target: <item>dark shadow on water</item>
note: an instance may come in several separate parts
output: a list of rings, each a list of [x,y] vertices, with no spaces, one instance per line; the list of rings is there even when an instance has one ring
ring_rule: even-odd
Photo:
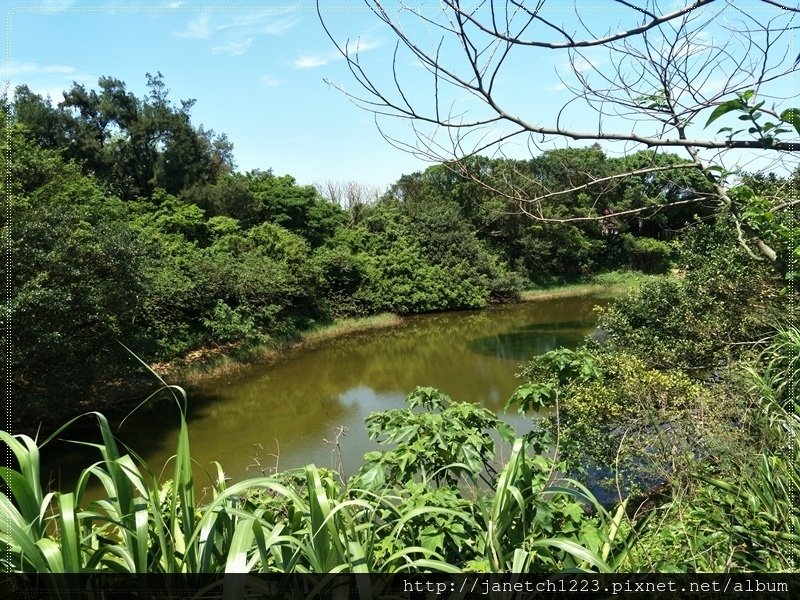
[[[517,331],[480,338],[468,342],[467,347],[471,352],[503,359],[519,361],[530,360],[533,356],[545,353],[560,347],[575,348],[579,346],[589,331],[586,329],[568,328],[561,329],[555,328],[550,325],[543,325],[541,329],[531,330],[526,327],[524,331]]]
[[[102,439],[96,417],[87,415],[65,430],[41,449],[41,466],[44,483],[48,489],[63,490],[73,490],[82,470],[102,460],[101,452],[88,449],[85,443],[102,444]],[[180,411],[172,398],[158,397],[141,406],[121,423],[122,418],[110,419],[111,430],[116,439],[119,451],[124,455],[131,449],[135,452],[170,454],[175,452],[173,440],[175,432],[180,428]],[[222,399],[218,394],[192,393],[188,405],[187,418],[188,422]],[[157,475],[161,473],[164,464],[147,464]],[[168,478],[173,467],[170,463],[165,470]],[[81,443],[70,441],[79,439]]]
[[[590,320],[577,320],[549,323],[532,323],[519,327],[518,329],[526,331],[546,332],[578,329],[586,331],[592,329],[595,323],[596,319]]]
[[[631,481],[624,477],[619,482],[619,489],[617,485],[618,482],[613,468],[606,466],[599,466],[586,459],[584,467],[586,471],[585,478],[576,473],[571,475],[576,479],[583,481],[595,497],[606,509],[610,509],[625,498],[642,499],[657,490],[667,481],[660,476],[645,476],[644,473],[639,473],[635,480]]]

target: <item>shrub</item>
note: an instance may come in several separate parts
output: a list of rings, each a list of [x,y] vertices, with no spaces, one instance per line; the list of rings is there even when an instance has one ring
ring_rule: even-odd
[[[648,237],[634,237],[629,234],[624,234],[623,239],[630,257],[630,265],[632,269],[652,274],[659,273],[666,273],[670,266],[670,260],[673,253],[673,250],[670,244]]]

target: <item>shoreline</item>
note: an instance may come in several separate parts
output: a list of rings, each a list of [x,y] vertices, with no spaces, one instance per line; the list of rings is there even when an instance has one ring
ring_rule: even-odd
[[[624,295],[631,290],[633,286],[624,284],[615,284],[588,283],[584,284],[568,284],[551,288],[523,290],[517,302],[532,302],[543,300],[589,296],[610,297],[608,298],[618,297]]]
[[[176,385],[191,387],[219,378],[234,375],[259,363],[272,363],[287,352],[325,341],[356,333],[399,326],[412,314],[404,316],[393,313],[380,313],[376,315],[341,319],[314,329],[302,332],[297,340],[247,347],[231,346],[214,349],[198,350],[183,358],[150,366],[162,376],[174,379]],[[661,276],[655,276],[632,272],[613,272],[599,275],[589,282],[561,284],[538,289],[521,290],[517,299],[508,304],[593,295],[606,298],[621,297],[644,282]]]
[[[197,350],[185,357],[164,363],[151,364],[150,368],[157,372],[161,377],[173,379],[175,385],[194,387],[208,381],[233,375],[250,368],[257,364],[272,363],[287,352],[350,334],[399,326],[405,317],[392,313],[380,313],[372,316],[340,319],[328,324],[301,333],[297,339],[253,346],[235,345],[212,349]]]
[[[626,295],[630,291],[639,287],[642,283],[669,276],[670,275],[650,275],[631,271],[615,272],[599,274],[587,282],[569,283],[539,288],[528,289],[520,292],[519,302],[529,302],[567,297],[578,297],[592,295],[608,298],[614,298]]]
[[[188,392],[215,380],[237,376],[259,364],[271,364],[289,352],[343,336],[363,332],[400,326],[408,317],[392,313],[380,313],[372,316],[341,319],[301,333],[297,339],[256,345],[230,344],[214,348],[197,349],[180,358],[160,363],[151,363],[148,367],[168,384],[182,387]],[[630,272],[614,272],[599,275],[589,282],[563,284],[521,291],[517,299],[508,304],[593,295],[610,298],[622,296],[645,281],[659,277]],[[153,390],[154,376],[148,375],[149,384],[143,379],[117,394],[111,394],[110,400],[101,407],[87,406],[85,411],[99,410],[112,419],[125,415]],[[17,423],[10,428],[18,433],[35,433],[39,428],[43,430],[54,429],[63,424],[63,418],[51,423],[45,418],[40,418],[36,425]]]

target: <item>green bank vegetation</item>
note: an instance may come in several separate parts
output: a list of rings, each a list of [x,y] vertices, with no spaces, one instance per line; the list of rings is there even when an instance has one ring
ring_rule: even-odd
[[[96,90],[75,84],[58,107],[21,85],[3,110],[2,138],[9,146],[1,159],[10,176],[7,197],[12,220],[5,225],[12,269],[9,340],[11,384],[17,401],[12,412],[16,425],[71,416],[133,398],[137,401],[153,383],[121,343],[149,364],[225,354],[260,356],[341,319],[483,307],[490,303],[518,299],[521,290],[578,281],[620,268],[664,273],[677,252],[679,231],[687,222],[711,215],[710,208],[683,206],[613,220],[613,234],[598,220],[544,224],[507,211],[507,201],[460,174],[451,164],[404,176],[376,199],[356,194],[344,207],[288,175],[278,176],[269,171],[234,172],[232,146],[224,136],[191,124],[191,101],[172,102],[161,76],[148,76],[148,94],[137,99],[120,80],[102,77]],[[504,177],[507,170],[527,169],[550,188],[568,190],[594,178],[627,170],[632,162],[684,163],[677,156],[646,153],[613,160],[597,147],[553,151],[529,162],[473,158],[469,167]],[[710,185],[701,174],[685,170],[679,181],[657,174],[628,181],[600,197],[581,192],[565,192],[548,208],[553,219],[589,210],[599,202],[618,210],[683,197],[690,188],[703,193]]]
[[[642,272],[630,271],[610,271],[591,277],[588,281],[577,283],[570,283],[559,285],[549,285],[545,287],[524,290],[519,293],[519,301],[533,301],[563,297],[590,296],[601,298],[613,298],[623,296],[629,292],[636,289],[643,283],[656,280],[659,276],[646,274]]]
[[[712,182],[691,168],[630,178],[598,197],[572,191],[578,179],[629,170],[631,160],[681,164],[675,155],[641,152],[625,159],[608,159],[599,147],[548,152],[530,162],[470,158],[485,174],[530,169],[552,189],[566,190],[549,209],[555,218],[606,202],[617,211],[653,202],[660,210],[615,220],[613,233],[596,220],[541,224],[507,212],[506,204],[444,164],[401,178],[382,198],[341,208],[309,188],[269,172],[235,173],[226,139],[190,125],[189,104],[172,105],[159,78],[152,78],[150,96],[137,100],[117,80],[101,79],[99,93],[75,86],[58,108],[22,87],[5,110],[2,137],[10,142],[10,223],[5,224],[13,270],[8,337],[14,415],[35,422],[45,414],[64,419],[92,410],[42,440],[0,432],[16,463],[2,469],[0,563],[4,571],[70,572],[377,571],[797,571],[800,538],[797,399],[800,335],[794,322],[797,248],[796,209],[787,190],[798,180],[743,173],[731,192],[747,205],[750,226],[777,251],[772,263],[747,252],[732,214],[712,207],[662,206],[666,200],[704,191]],[[269,346],[303,338],[310,343],[359,325],[344,318],[478,307],[519,297],[523,290],[632,266],[650,273],[676,272],[670,277],[606,275],[601,283],[634,288],[602,310],[599,324],[608,340],[538,356],[523,368],[522,383],[507,405],[534,419],[534,431],[520,438],[488,410],[422,387],[408,396],[408,408],[369,415],[366,428],[385,450],[368,453],[353,477],[313,467],[228,484],[220,466],[203,481],[193,481],[183,394],[171,386],[182,428],[170,478],[164,482],[134,455],[119,448],[101,409],[116,395],[129,394],[150,363],[227,345]],[[38,450],[78,420],[95,419],[102,437],[96,462],[83,470],[73,490],[46,489]],[[588,475],[606,481],[616,498],[605,506],[585,487]],[[84,490],[95,479],[106,492],[101,500],[87,501]],[[508,458],[497,458],[497,438],[512,445]],[[144,360],[140,364],[114,340],[122,341]],[[383,327],[396,317],[377,316],[370,324]],[[790,210],[769,210],[781,198]]]
[[[93,412],[103,437],[97,462],[83,471],[74,490],[46,493],[42,487],[38,444],[26,436],[0,435],[16,457],[20,469],[4,469],[2,564],[7,571],[65,572],[94,571],[175,573],[214,572],[399,572],[403,571],[502,572],[577,570],[597,572],[664,571],[787,571],[797,569],[797,494],[800,472],[792,456],[797,450],[796,371],[800,337],[795,327],[776,330],[757,358],[767,366],[760,373],[738,365],[738,378],[711,384],[692,380],[678,369],[662,372],[646,365],[633,350],[554,350],[528,365],[525,383],[508,402],[528,414],[555,405],[560,419],[547,418],[530,434],[520,439],[490,411],[467,403],[456,403],[432,388],[417,388],[408,398],[408,408],[372,414],[366,419],[369,433],[391,449],[368,453],[360,470],[351,478],[313,466],[227,485],[221,466],[204,481],[193,481],[188,434],[180,389],[172,389],[180,411],[181,431],[171,480],[163,482],[142,463],[119,451],[105,417]],[[582,484],[559,474],[577,469],[569,456],[575,451],[605,460],[614,453],[617,485],[634,486],[642,479],[629,476],[632,471],[657,474],[670,491],[665,497],[627,491],[611,509],[601,505]],[[94,477],[105,487],[106,499],[83,504],[85,486]],[[493,433],[511,443],[510,457],[498,466]],[[544,459],[543,448],[559,448],[555,459]],[[736,381],[737,396],[722,396]],[[201,486],[213,492],[197,498]]]

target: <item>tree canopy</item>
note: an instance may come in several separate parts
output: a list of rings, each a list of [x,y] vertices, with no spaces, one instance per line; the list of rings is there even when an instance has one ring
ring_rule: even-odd
[[[195,100],[183,100],[177,106],[172,104],[162,74],[147,75],[148,92],[144,98],[138,98],[126,89],[125,83],[112,77],[100,77],[97,91],[76,83],[64,93],[64,100],[55,107],[49,98],[42,98],[23,85],[16,90],[12,107],[16,119],[42,147],[61,150],[65,159],[81,164],[85,173],[95,175],[109,192],[124,199],[146,197],[159,187],[173,194],[196,182],[211,182],[233,169],[232,146],[225,136],[192,125],[189,115]]]

